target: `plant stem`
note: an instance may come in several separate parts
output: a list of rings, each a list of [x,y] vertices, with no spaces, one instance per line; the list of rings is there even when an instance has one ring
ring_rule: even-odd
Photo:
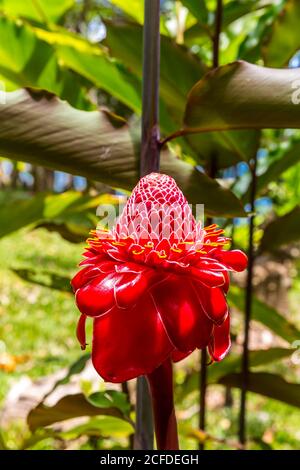
[[[215,16],[215,30],[213,38],[213,68],[215,68],[219,66],[219,59],[220,39],[220,35],[222,26],[223,8],[222,0],[217,0],[217,6]]]
[[[252,305],[253,289],[253,276],[254,254],[254,245],[253,241],[255,216],[254,213],[255,209],[256,183],[257,178],[256,174],[257,162],[257,154],[250,163],[250,168],[252,176],[250,201],[251,211],[249,228],[248,255],[248,270],[246,288],[245,307],[244,338],[242,362],[242,382],[240,407],[239,428],[239,441],[243,446],[246,442],[246,400],[249,378],[249,336]]]
[[[205,431],[206,423],[206,400],[207,378],[207,350],[202,348],[201,352],[200,373],[200,403],[199,422],[199,426],[200,430]],[[199,446],[199,450],[204,450],[205,447],[204,442],[200,442]]]
[[[152,172],[159,171],[160,148],[159,137],[160,139],[159,126],[159,89],[160,67],[160,0],[145,0],[144,40],[143,63],[143,96],[142,107],[143,111],[142,116],[142,138],[141,151],[140,172],[142,176]]]
[[[159,89],[160,67],[160,0],[145,0],[144,5],[144,13],[143,64],[143,86],[142,115],[142,137],[140,167],[140,175],[143,176],[149,173],[159,171],[160,149],[159,136]],[[144,377],[140,377],[137,381],[136,427],[135,440],[135,449],[145,449],[149,450],[153,449],[153,422],[151,410],[151,401],[147,382]]]
[[[207,380],[207,366],[208,358],[206,349],[202,349],[201,354],[199,385],[200,393],[200,400],[199,407],[200,405],[199,420],[199,428],[203,431],[205,431],[206,425],[206,402]],[[209,164],[207,169],[207,173],[210,178],[215,178],[217,171],[217,155],[212,152]],[[213,223],[213,218],[209,217],[206,220],[207,227]],[[200,442],[199,446],[199,450],[204,450],[205,446],[204,442]]]
[[[178,450],[179,448],[176,419],[173,396],[173,377],[172,364],[170,359],[169,359],[147,376],[151,391],[153,409],[155,421],[155,427],[157,446],[158,450]]]
[[[151,405],[151,399],[148,384],[144,376],[137,379],[137,386],[136,409],[136,426],[134,440],[134,450],[153,450],[154,431],[153,430],[153,421]]]

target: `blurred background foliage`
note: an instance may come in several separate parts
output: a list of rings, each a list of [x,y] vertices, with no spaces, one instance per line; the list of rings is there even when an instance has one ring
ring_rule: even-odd
[[[97,224],[96,209],[100,204],[117,204],[137,180],[141,100],[143,0],[0,0],[0,90],[6,92],[7,106],[0,106],[0,400],[0,448],[67,449],[129,448],[134,430],[134,382],[116,388],[99,380],[90,366],[89,355],[81,353],[75,338],[76,312],[68,281],[76,270],[87,234]],[[212,68],[216,0],[163,0],[161,4],[161,134],[165,137],[183,127],[203,127],[202,118],[208,125],[208,132],[185,135],[169,143],[162,157],[162,170],[174,176],[191,202],[205,204],[206,215],[213,216],[232,238],[234,246],[248,250],[251,171],[249,165],[257,155],[257,177],[255,207],[253,301],[250,343],[250,373],[248,409],[249,449],[298,449],[300,441],[300,355],[299,273],[300,235],[300,131],[289,129],[299,117],[297,106],[286,102],[285,114],[281,117],[284,83],[281,78],[268,84],[269,101],[261,105],[271,123],[280,129],[256,131],[250,106],[240,118],[246,130],[219,126],[220,112],[226,125],[235,119],[230,92],[242,82],[243,65],[234,68],[232,77],[235,82],[227,90],[220,75],[206,97],[198,94],[204,74]],[[205,440],[208,449],[239,449],[237,436],[245,286],[245,275],[235,276],[229,298],[232,314],[232,351],[225,361],[208,367],[207,428],[205,433],[199,430],[199,356],[195,353],[176,367],[176,394],[181,446],[192,450]],[[290,77],[300,64],[299,2],[291,0],[224,0],[219,62],[222,66],[239,59],[255,65],[290,69]],[[204,114],[197,109],[197,98],[220,105],[215,117],[206,105]],[[259,83],[245,91],[250,104],[259,96]],[[250,68],[249,76],[256,80],[255,69]],[[213,160],[215,179],[210,178]]]

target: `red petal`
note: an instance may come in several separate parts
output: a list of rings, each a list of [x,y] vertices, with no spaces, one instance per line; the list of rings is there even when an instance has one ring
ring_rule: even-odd
[[[159,313],[160,314],[169,336],[174,345],[181,351],[193,351],[196,347],[202,348],[207,346],[213,326],[211,322],[204,313],[193,288],[190,282],[182,276],[171,275],[163,282],[159,283],[151,288],[151,293]]]
[[[120,278],[118,282],[115,287],[115,293],[116,305],[120,308],[127,308],[135,304],[143,294],[150,284],[155,275],[155,271],[151,270],[144,270],[144,272],[139,274],[129,273],[123,274]]]
[[[213,333],[211,341],[209,345],[209,352],[211,356],[214,361],[221,361],[226,355],[231,345],[230,334],[230,319],[228,314],[226,319],[221,326],[214,326]]]
[[[80,288],[84,286],[88,281],[100,275],[100,271],[99,269],[94,267],[95,266],[89,266],[80,270],[73,278],[71,282],[71,286],[72,286],[74,292],[75,292]]]
[[[183,352],[176,350],[174,350],[171,355],[173,363],[174,362],[178,362],[182,360],[188,356],[193,352],[191,351],[187,352]]]
[[[86,315],[92,317],[101,315],[105,313],[115,305],[114,290],[115,283],[116,283],[120,276],[115,273],[111,274],[101,274],[82,288],[77,290],[76,295],[76,303],[80,311]]]
[[[196,268],[197,267],[191,267],[189,270],[190,274],[196,279],[202,283],[209,287],[219,287],[224,285],[225,283],[224,272],[210,271],[206,269],[205,270]]]
[[[193,283],[197,292],[197,294],[203,309],[206,314],[214,323],[221,324],[224,320],[228,312],[228,308],[225,296],[222,288],[216,287],[210,288],[205,286],[199,282],[195,281]]]
[[[230,286],[230,277],[228,272],[227,271],[222,274],[224,274],[225,282],[223,286],[222,287],[224,293],[227,294],[228,291]]]
[[[148,269],[145,265],[143,265],[131,262],[126,261],[126,263],[118,264],[116,266],[116,272],[123,273],[128,273],[126,272],[135,273],[140,273]]]
[[[76,330],[77,338],[81,346],[81,348],[83,351],[86,347],[86,335],[85,331],[86,315],[82,314],[79,319]]]
[[[248,263],[248,259],[247,257],[242,251],[238,250],[226,251],[220,250],[215,252],[215,258],[228,267],[228,268],[238,272],[244,271],[246,268]]]
[[[92,357],[93,363],[95,368],[98,372],[106,381],[118,383],[134,378],[138,376],[148,374],[166,360],[174,348],[169,339],[151,298],[149,295],[144,295],[140,302],[134,308],[123,310],[115,308],[106,315],[99,317],[94,320],[94,327]]]

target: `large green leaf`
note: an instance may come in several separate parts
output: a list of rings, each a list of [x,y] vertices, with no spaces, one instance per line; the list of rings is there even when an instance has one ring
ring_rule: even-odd
[[[299,0],[286,0],[284,3],[284,7],[280,12],[273,24],[269,35],[266,36],[263,45],[262,50],[266,65],[276,67],[280,67],[287,64],[296,51],[298,51],[300,46],[300,34],[298,22],[300,14],[300,4]]]
[[[60,224],[77,223],[79,226],[77,235],[81,234],[81,240],[88,234],[90,229],[94,227],[96,223],[96,215],[89,219],[86,215],[90,212],[96,214],[96,208],[101,204],[111,200],[101,196],[96,197],[82,196],[80,192],[70,191],[60,194],[39,193],[33,197],[20,199],[16,196],[14,199],[9,193],[7,201],[2,197],[0,212],[1,225],[0,230],[0,237],[5,236],[15,231],[32,224],[37,224],[43,222],[50,222]]]
[[[59,439],[70,440],[77,439],[82,436],[92,436],[93,438],[97,437],[101,438],[106,437],[110,438],[114,437],[118,438],[122,437],[126,437],[134,433],[134,427],[132,423],[127,421],[121,420],[112,416],[98,416],[90,419],[86,422],[64,431],[60,431],[49,428],[43,429],[39,429],[23,442],[23,444],[20,450],[35,449],[36,444],[46,439]]]
[[[260,250],[265,251],[272,251],[284,245],[287,245],[300,239],[300,207],[298,206],[293,209],[293,210],[281,217],[277,218],[268,224],[264,230],[264,233],[261,242],[260,246]]]
[[[11,16],[24,18],[42,23],[50,21],[55,23],[59,21],[66,12],[75,4],[75,0],[25,0],[0,0],[0,12],[2,11]]]
[[[7,80],[9,90],[14,84],[14,88],[25,87],[31,87],[42,88],[52,92],[79,108],[86,109],[92,109],[92,103],[86,98],[83,80],[59,62],[54,47],[38,37],[34,29],[30,26],[18,20],[13,20],[0,15],[0,72],[1,80]]]
[[[16,87],[33,87],[42,88],[54,93],[80,109],[91,109],[92,105],[85,97],[86,87],[92,84],[106,91],[135,111],[139,113],[141,109],[141,87],[139,81],[123,67],[109,57],[104,49],[97,45],[93,44],[76,34],[72,33],[61,27],[53,27],[50,31],[17,21],[0,15],[0,75],[16,85]]]
[[[89,234],[90,230],[96,226],[99,220],[96,214],[97,207],[101,205],[111,204],[116,206],[119,202],[118,196],[107,194],[96,196],[83,195],[79,192],[73,191],[68,191],[61,194],[45,193],[38,193],[31,198],[27,192],[26,196],[17,192],[8,191],[2,193],[0,208],[0,218],[2,222],[0,230],[0,237],[8,235],[13,232],[29,225],[36,227],[44,227],[51,231],[55,231],[61,234],[61,236],[69,241],[77,243],[85,240]]]
[[[206,68],[195,55],[191,54],[186,48],[177,44],[171,39],[161,35],[161,61],[160,84],[160,93],[164,102],[172,111],[172,115],[179,122],[182,116],[188,91],[193,85],[205,72]],[[121,60],[126,65],[140,78],[142,77],[142,52],[143,34],[142,27],[137,24],[118,21],[106,21],[107,33],[107,37],[105,41],[113,56]]]
[[[249,379],[248,390],[255,393],[286,403],[293,406],[300,407],[300,384],[287,382],[286,380],[279,375],[277,375],[265,372],[253,373],[253,372],[249,374]],[[242,384],[242,378],[241,374],[231,374],[220,379],[219,383],[230,387],[241,388]]]
[[[161,122],[163,130],[168,133],[177,126],[181,125],[183,112],[188,92],[194,83],[198,81],[205,71],[203,64],[183,47],[176,44],[169,38],[161,36],[161,79],[160,83],[161,105]],[[222,168],[253,157],[253,149],[257,144],[257,133],[253,131],[243,132],[208,134],[197,136],[189,136],[187,140],[188,146],[185,151],[189,154],[192,150],[192,155],[200,164],[205,163],[211,158],[212,154],[218,154],[218,167]],[[121,60],[141,79],[142,73],[142,28],[135,23],[115,22],[106,22],[107,30],[106,43],[114,56]],[[172,117],[173,124],[168,121],[166,114],[168,110]],[[182,142],[184,149],[186,143]]]
[[[252,319],[258,321],[267,327],[277,335],[290,343],[300,339],[300,331],[291,323],[274,309],[254,296],[252,306]],[[242,312],[244,311],[244,291],[236,286],[231,286],[228,296],[229,302]]]
[[[0,104],[0,154],[3,156],[69,172],[69,173],[82,175],[94,180],[103,182],[112,186],[130,190],[138,180],[139,140],[139,128],[129,127],[119,118],[106,112],[85,112],[74,109],[67,103],[60,101],[57,97],[41,92],[31,92],[24,90],[6,93],[6,104]],[[161,171],[174,177],[191,203],[203,203],[208,214],[230,216],[245,216],[240,202],[232,192],[224,188],[191,165],[178,159],[168,151],[162,154]]]
[[[224,362],[214,363],[207,368],[207,376],[208,384],[215,384],[219,382],[221,378],[229,374],[235,373],[241,371],[242,360],[242,356],[232,353],[230,353]],[[280,348],[271,348],[267,350],[257,350],[249,351],[250,368],[264,366],[288,357],[294,352],[294,349]],[[199,371],[195,371],[189,374],[179,390],[179,397],[182,398],[188,394],[197,390],[199,386]]]
[[[262,67],[241,61],[237,61],[231,64],[220,67],[210,72],[199,82],[194,86],[189,95],[185,115],[183,133],[236,129],[283,128],[300,128],[300,107],[296,105],[295,97],[295,81],[300,79],[300,69],[274,69]]]
[[[50,407],[45,405],[44,403],[40,403],[37,407],[31,410],[27,418],[27,422],[29,427],[32,432],[38,428],[48,426],[55,423],[74,418],[85,416],[90,416],[105,415],[127,420],[126,416],[124,414],[116,405],[115,400],[103,400],[101,407],[92,405],[83,394],[76,394],[72,395],[69,395],[62,398],[54,405]]]

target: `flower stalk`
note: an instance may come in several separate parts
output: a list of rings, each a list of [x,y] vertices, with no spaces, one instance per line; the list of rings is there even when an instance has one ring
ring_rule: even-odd
[[[175,413],[173,394],[173,377],[172,364],[170,359],[168,359],[150,374],[147,377],[151,391],[153,411],[155,423],[155,430],[157,446],[158,450],[178,450],[179,448],[177,429],[177,425]]]
[[[141,147],[140,170],[140,176],[144,176],[152,172],[159,171],[160,152],[159,113],[159,90],[160,68],[160,0],[145,0],[144,5],[144,26],[143,49],[143,85],[142,108],[142,134]],[[135,439],[135,449],[153,449],[153,421],[151,411],[151,401],[147,383],[145,377],[138,377],[137,382],[136,428]]]

